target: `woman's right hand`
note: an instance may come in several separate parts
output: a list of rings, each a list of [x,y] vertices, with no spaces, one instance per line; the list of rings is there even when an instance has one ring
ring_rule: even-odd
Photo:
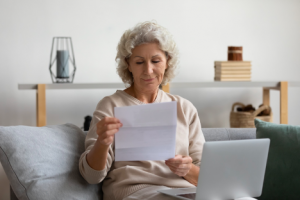
[[[100,144],[106,147],[113,143],[115,133],[117,133],[118,132],[120,127],[122,127],[121,121],[116,118],[112,117],[105,117],[97,123],[97,131],[98,139],[97,139]]]

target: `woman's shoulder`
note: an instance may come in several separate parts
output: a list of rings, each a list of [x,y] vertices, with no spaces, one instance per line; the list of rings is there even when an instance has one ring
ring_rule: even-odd
[[[124,101],[124,99],[121,94],[120,96],[120,92],[118,89],[116,92],[110,95],[104,97],[98,102],[97,106],[98,110],[100,108],[108,108],[112,106],[114,107],[119,105],[118,104],[123,101]]]
[[[182,118],[183,118],[191,124],[198,116],[198,112],[195,106],[187,99],[178,95],[176,95],[164,92],[163,95],[163,101],[167,102],[170,101],[177,101],[177,109],[178,117],[182,116]]]
[[[161,91],[163,92],[162,102],[175,101],[177,101],[179,106],[183,108],[185,110],[187,109],[197,111],[195,107],[192,102],[191,102],[187,99],[178,95],[176,95],[164,92],[165,91]]]

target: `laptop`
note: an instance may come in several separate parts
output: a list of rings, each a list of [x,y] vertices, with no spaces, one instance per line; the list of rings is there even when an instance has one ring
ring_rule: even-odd
[[[251,139],[247,140],[221,141],[208,142],[204,143],[203,151],[197,188],[181,188],[162,190],[157,191],[159,192],[168,195],[187,200],[216,200],[239,199],[254,199],[250,197],[257,197],[261,196],[269,148],[270,143],[270,139]]]

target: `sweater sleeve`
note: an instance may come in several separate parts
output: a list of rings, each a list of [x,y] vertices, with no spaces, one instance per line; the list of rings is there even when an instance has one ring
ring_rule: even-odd
[[[200,121],[197,110],[192,104],[191,107],[190,117],[189,134],[189,155],[193,160],[193,164],[194,164],[200,167],[203,148],[203,147],[205,140],[201,127]]]
[[[95,111],[94,111],[90,127],[85,140],[85,152],[83,152],[79,160],[79,170],[81,174],[86,181],[91,184],[96,184],[101,182],[106,176],[111,167],[112,163],[114,160],[113,144],[111,145],[110,145],[107,157],[105,170],[104,169],[100,171],[94,169],[90,167],[88,163],[87,164],[86,156],[93,147],[98,137],[97,133],[96,132],[97,127],[97,123],[102,119],[107,116],[109,117],[113,117],[113,107],[114,107],[111,103],[109,98],[105,97],[98,104]]]

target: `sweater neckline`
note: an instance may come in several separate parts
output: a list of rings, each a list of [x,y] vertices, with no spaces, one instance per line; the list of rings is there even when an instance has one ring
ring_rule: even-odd
[[[117,90],[117,92],[124,95],[130,99],[131,100],[138,104],[147,104],[130,95],[123,90]],[[156,98],[152,103],[157,103],[161,102],[162,92],[159,88],[158,91]]]

